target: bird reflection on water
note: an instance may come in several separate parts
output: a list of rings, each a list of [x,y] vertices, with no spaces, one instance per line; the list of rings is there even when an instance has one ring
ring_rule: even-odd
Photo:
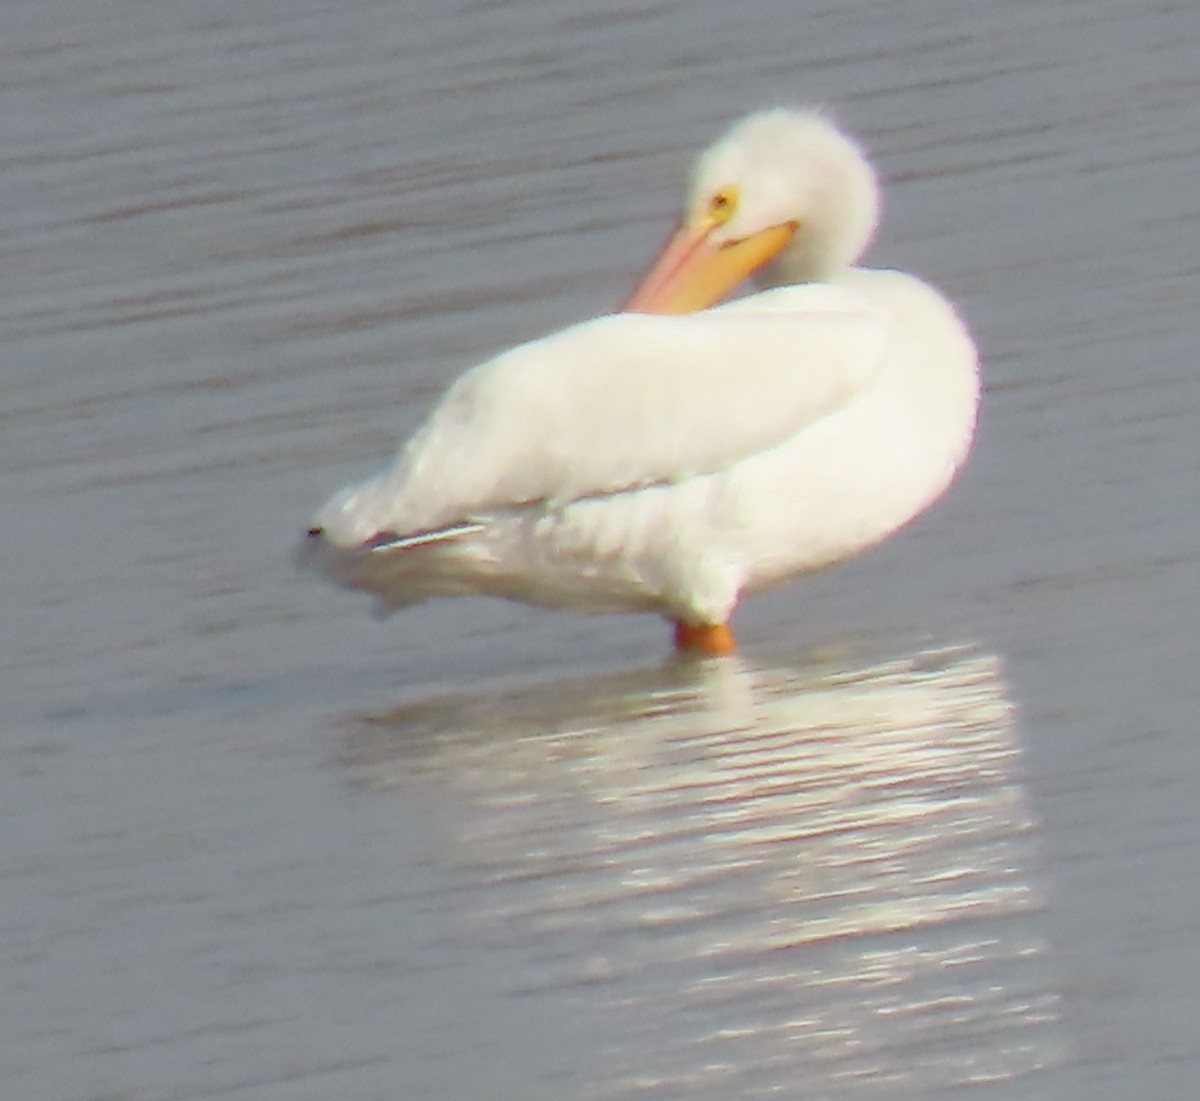
[[[477,926],[495,950],[526,954],[524,995],[572,989],[625,1021],[629,1042],[614,1051],[596,1096],[626,1096],[651,1088],[681,1091],[717,1085],[744,1097],[801,1080],[822,1096],[857,1096],[883,1085],[927,1089],[989,1081],[1018,1083],[1057,1062],[1057,1007],[1040,927],[1035,823],[1022,782],[1014,713],[996,656],[957,646],[862,663],[845,658],[804,662],[729,659],[668,666],[572,683],[484,690],[409,703],[349,722],[343,755],[356,781],[376,790],[449,785],[476,806],[455,842],[479,890]]]

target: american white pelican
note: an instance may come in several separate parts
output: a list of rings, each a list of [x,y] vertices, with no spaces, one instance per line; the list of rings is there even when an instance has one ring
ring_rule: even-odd
[[[374,594],[383,613],[432,596],[483,593],[573,610],[658,612],[674,622],[677,647],[721,654],[734,648],[727,624],[740,596],[837,562],[885,538],[940,496],[964,460],[972,439],[979,389],[976,349],[949,302],[911,274],[854,267],[878,223],[879,191],[874,170],[858,146],[818,113],[776,110],[749,116],[699,158],[681,226],[627,304],[628,312],[588,321],[505,352],[462,376],[385,472],[339,492],[317,515],[301,555],[341,584]],[[691,316],[651,316],[705,309],[749,275],[782,286]]]

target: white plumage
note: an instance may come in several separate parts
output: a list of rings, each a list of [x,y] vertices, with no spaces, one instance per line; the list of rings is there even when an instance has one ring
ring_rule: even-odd
[[[941,494],[969,450],[978,395],[975,349],[951,307],[934,289],[903,273],[853,268],[878,219],[878,196],[872,169],[857,147],[818,114],[776,111],[750,116],[700,159],[682,228],[629,303],[630,310],[676,312],[713,302],[749,273],[798,282],[682,317],[627,313],[598,318],[510,350],[462,376],[387,471],[338,493],[318,514],[302,554],[338,583],[373,593],[384,611],[432,596],[481,592],[570,609],[657,611],[690,628],[722,628],[742,594],[840,560],[887,536]],[[728,633],[694,643],[703,649],[725,650]]]

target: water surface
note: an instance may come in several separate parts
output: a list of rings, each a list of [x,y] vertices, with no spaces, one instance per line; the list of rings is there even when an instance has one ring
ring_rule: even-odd
[[[1196,686],[1196,454],[1198,11],[1186,4],[792,4],[397,4],[48,0],[0,12],[0,331],[5,397],[0,413],[6,630],[0,633],[0,877],[1,1075],[15,1096],[46,1098],[609,1097],[858,1096],[1187,1097],[1197,1077]],[[744,606],[740,660],[713,668],[664,665],[665,629],[651,618],[582,618],[475,600],[434,604],[379,626],[359,599],[293,573],[287,555],[313,509],[333,488],[379,464],[456,373],[510,343],[612,308],[667,229],[690,155],[744,109],[781,102],[826,102],[870,146],[889,184],[875,262],[921,272],[958,300],[985,353],[987,392],[975,456],[945,503],[875,554]]]

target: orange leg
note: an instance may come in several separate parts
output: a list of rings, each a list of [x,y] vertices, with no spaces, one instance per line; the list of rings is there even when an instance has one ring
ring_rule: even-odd
[[[677,650],[697,654],[715,656],[732,653],[737,646],[727,624],[705,624],[695,625],[675,620],[674,629],[674,643]]]

